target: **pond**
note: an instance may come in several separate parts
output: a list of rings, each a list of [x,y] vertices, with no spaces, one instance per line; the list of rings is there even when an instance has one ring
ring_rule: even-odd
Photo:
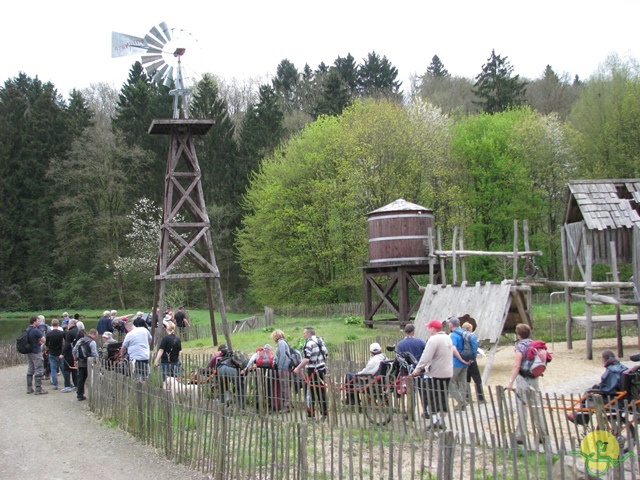
[[[25,317],[24,319],[0,319],[0,344],[13,342],[17,338],[21,331],[25,329],[29,324],[29,317]],[[86,331],[96,327],[98,322],[98,318],[84,318],[80,320],[84,323]],[[46,319],[46,323],[49,324],[51,319]]]

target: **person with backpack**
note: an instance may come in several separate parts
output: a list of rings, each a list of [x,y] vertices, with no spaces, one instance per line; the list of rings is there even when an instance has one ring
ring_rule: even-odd
[[[467,375],[469,364],[474,361],[477,354],[477,338],[473,337],[470,333],[460,327],[460,321],[458,317],[450,317],[448,320],[451,341],[454,347],[453,354],[453,374],[451,378],[449,387],[451,396],[456,400],[457,404],[453,409],[460,411],[466,409],[468,384],[467,381]]]
[[[44,374],[44,369],[42,351],[42,346],[45,341],[45,337],[40,329],[38,328],[39,320],[38,316],[32,316],[29,321],[28,334],[27,338],[31,348],[27,356],[27,361],[28,365],[26,377],[27,385],[27,394],[33,393],[37,395],[47,394],[49,392],[42,388],[42,381]]]
[[[323,420],[328,419],[328,409],[325,377],[327,369],[326,364],[328,353],[324,340],[315,334],[315,328],[311,327],[306,327],[303,333],[303,337],[305,341],[303,352],[303,358],[300,364],[294,369],[293,374],[299,374],[305,372],[307,379],[307,416],[310,420],[315,417],[316,408],[319,407]]]
[[[64,381],[64,386],[60,391],[63,393],[68,393],[72,391],[77,384],[78,380],[77,376],[78,374],[73,355],[72,350],[77,340],[83,336],[77,327],[77,320],[73,318],[68,321],[68,327],[65,336],[62,353],[62,373]]]
[[[85,384],[88,377],[88,367],[89,357],[98,358],[98,354],[96,342],[98,335],[97,329],[91,329],[87,334],[78,340],[72,350],[73,356],[75,360],[78,370],[77,397],[78,401],[82,401],[86,400],[85,391]]]
[[[470,383],[473,381],[475,385],[477,403],[485,403],[485,399],[480,371],[477,361],[475,360],[469,364],[467,372],[467,401],[469,401],[470,395]],[[462,328],[475,336],[474,332],[474,326],[469,322],[462,323]],[[477,348],[477,353],[486,356],[480,348]],[[475,340],[477,341],[477,336]]]
[[[285,413],[291,409],[291,402],[292,366],[293,361],[291,355],[292,349],[286,340],[286,336],[282,330],[276,329],[271,333],[271,337],[276,345],[275,354],[276,379],[274,393],[278,395],[275,406]]]
[[[527,352],[534,341],[531,337],[531,327],[526,324],[518,324],[515,329],[517,342],[515,348],[514,362],[507,389],[515,391],[517,398],[516,406],[517,410],[516,443],[520,445],[525,443],[527,432],[527,412],[530,406],[532,412],[537,412],[533,419],[534,427],[538,437],[538,442],[542,444],[547,434],[546,424],[542,408],[538,406],[539,377],[526,374],[522,369],[527,361]]]
[[[161,366],[162,373],[163,387],[167,388],[166,380],[167,376],[176,377],[180,377],[182,373],[181,370],[181,364],[179,356],[182,349],[180,337],[175,333],[176,325],[172,322],[168,322],[166,329],[166,334],[162,338],[156,356],[154,364],[156,367]]]
[[[51,329],[45,336],[45,345],[49,359],[51,376],[51,382],[54,390],[58,390],[58,371],[61,370],[63,360],[62,353],[64,342],[65,332],[59,325],[59,321],[57,318],[53,318],[51,322]]]

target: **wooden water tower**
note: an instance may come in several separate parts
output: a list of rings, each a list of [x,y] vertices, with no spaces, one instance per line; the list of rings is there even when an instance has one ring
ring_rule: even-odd
[[[430,244],[430,238],[434,229],[433,210],[399,199],[368,214],[369,238],[369,265],[363,268],[364,287],[365,325],[373,327],[373,318],[383,305],[387,305],[396,318],[388,320],[399,321],[401,328],[408,323],[419,308],[422,295],[419,284],[413,276],[429,274],[430,270],[429,260],[425,253],[426,246]],[[374,304],[374,291],[377,298]]]

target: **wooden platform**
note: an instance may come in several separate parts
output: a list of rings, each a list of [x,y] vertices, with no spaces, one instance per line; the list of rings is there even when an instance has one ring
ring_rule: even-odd
[[[592,326],[605,326],[614,327],[616,322],[616,315],[592,315]],[[621,314],[621,324],[624,326],[631,326],[638,325],[638,316],[635,314]],[[572,324],[587,327],[587,316],[575,316],[571,318]]]

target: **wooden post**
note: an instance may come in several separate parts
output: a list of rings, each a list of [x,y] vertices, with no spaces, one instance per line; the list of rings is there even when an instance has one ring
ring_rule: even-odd
[[[428,238],[429,243],[428,247],[429,249],[428,253],[429,257],[429,282],[432,286],[435,281],[435,264],[436,258],[434,254],[435,249],[434,244],[433,230],[431,226],[428,229]]]
[[[454,228],[452,244],[452,269],[453,271],[452,276],[453,274],[452,284],[455,285],[457,284],[457,262],[456,247],[456,243],[458,231],[458,226],[454,227]]]
[[[571,288],[565,285],[564,290],[565,303],[566,321],[566,326],[567,348],[572,350],[572,325],[571,302]],[[564,225],[561,228],[561,244],[563,260],[563,273],[565,282],[569,282],[568,252],[567,249],[568,248],[566,236],[567,236]]]
[[[587,241],[585,244],[585,273],[586,277],[585,280],[587,285],[585,291],[585,301],[586,331],[586,359],[590,360],[593,359],[593,353],[592,349],[593,335],[592,304],[592,291],[591,287],[592,275],[593,247],[591,243]]]
[[[446,279],[445,265],[445,261],[444,257],[440,256],[440,270],[441,282],[442,286],[447,284]],[[441,229],[439,226],[437,229],[437,239],[438,249],[442,251],[442,246]]]
[[[634,291],[636,299],[640,297],[640,228],[634,225],[632,236],[633,243],[632,254],[632,266],[634,287]],[[640,305],[636,309],[638,329],[638,344],[640,347]]]
[[[516,282],[518,274],[518,221],[514,219],[514,229],[513,260],[513,281]]]
[[[621,326],[621,319],[620,306],[618,303],[615,307],[615,317],[618,358],[623,358],[623,346]],[[615,241],[610,241],[609,245],[611,266],[612,276],[612,280],[615,282],[619,281],[619,276],[617,266],[617,260],[616,245]],[[619,300],[620,294],[620,288],[616,287],[614,290],[614,297]]]
[[[463,283],[467,282],[466,273],[466,261],[464,256],[463,255],[460,259],[462,276],[462,281]],[[464,229],[460,227],[459,244],[459,249],[463,251],[464,249]]]

